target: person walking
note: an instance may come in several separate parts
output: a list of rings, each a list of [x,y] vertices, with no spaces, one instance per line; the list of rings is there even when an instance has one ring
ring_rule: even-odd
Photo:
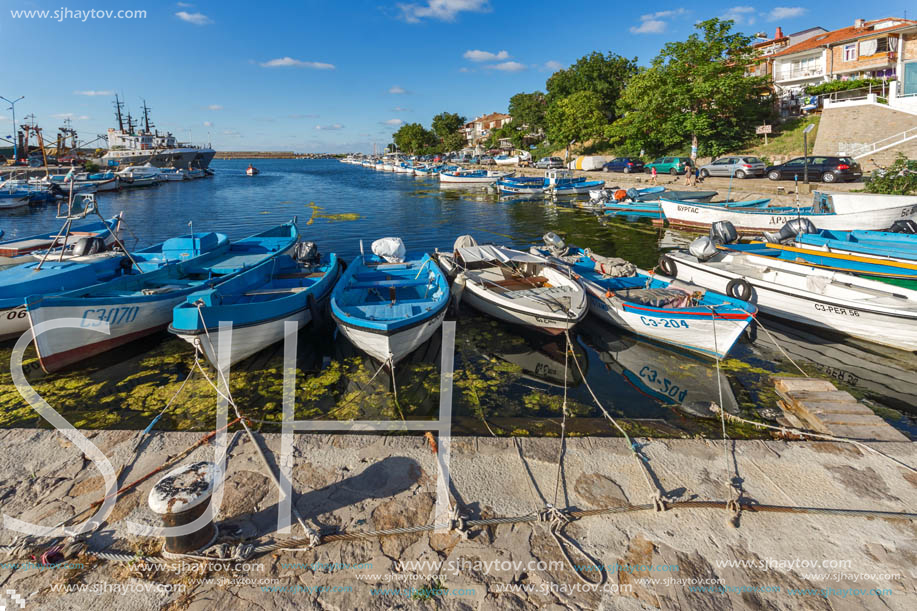
[[[684,186],[691,186],[692,178],[694,174],[693,169],[690,163],[685,163],[685,171]]]
[[[655,166],[654,165],[651,169],[651,184],[656,185],[657,183],[657,170]]]

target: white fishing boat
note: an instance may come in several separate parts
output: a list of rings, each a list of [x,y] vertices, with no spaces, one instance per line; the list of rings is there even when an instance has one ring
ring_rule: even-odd
[[[511,156],[502,155],[494,157],[494,161],[496,165],[517,165],[520,161],[520,156],[516,155]]]
[[[179,168],[166,168],[161,170],[161,178],[167,182],[176,182],[188,180],[187,171]]]
[[[439,179],[441,183],[470,184],[492,184],[501,179],[512,175],[514,173],[494,170],[473,170],[459,169],[454,171],[443,171],[439,173]]]
[[[811,267],[783,260],[720,250],[711,257],[702,260],[693,254],[681,251],[665,255],[659,265],[665,274],[753,304],[766,314],[864,339],[875,343],[911,351],[917,350],[917,291],[895,286],[849,274]]]
[[[660,206],[670,226],[681,227],[708,228],[717,221],[730,221],[740,233],[752,233],[777,230],[792,220],[802,218],[810,220],[817,228],[825,230],[882,230],[891,226],[895,221],[917,218],[917,196],[902,196],[856,193],[829,193],[815,192],[812,206],[792,206],[753,208],[729,208],[712,204],[660,199]],[[663,221],[659,219],[653,222],[659,225]]]
[[[245,169],[245,174],[250,177],[260,174],[260,171],[251,164]]]
[[[437,253],[440,263],[447,274],[454,278],[453,290],[457,300],[464,300],[470,306],[499,320],[532,328],[553,335],[560,334],[572,328],[586,315],[588,308],[585,289],[571,276],[556,269],[543,257],[493,245],[478,245],[471,236],[461,236],[457,241],[451,253]]]

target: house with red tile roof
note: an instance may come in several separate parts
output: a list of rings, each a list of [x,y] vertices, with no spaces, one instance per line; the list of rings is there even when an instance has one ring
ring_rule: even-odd
[[[771,72],[776,92],[782,96],[799,94],[808,86],[837,79],[878,78],[894,80],[901,76],[903,83],[898,92],[903,93],[911,88],[917,89],[917,66],[912,65],[917,58],[917,21],[889,17],[868,21],[858,18],[852,26],[818,34],[778,51],[771,56],[773,62]],[[905,72],[908,78],[904,82]]]
[[[473,145],[488,137],[492,131],[499,129],[512,121],[512,117],[507,114],[494,112],[474,119],[465,124],[464,130],[468,144]]]
[[[773,37],[768,39],[766,32],[758,32],[752,45],[758,56],[749,71],[749,76],[764,76],[772,74],[773,62],[773,56],[778,53],[807,39],[828,32],[824,28],[817,26],[788,35],[784,35],[782,28],[778,26]]]

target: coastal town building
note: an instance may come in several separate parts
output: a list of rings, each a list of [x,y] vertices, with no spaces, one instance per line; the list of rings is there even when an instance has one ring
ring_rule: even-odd
[[[474,145],[485,139],[495,130],[499,129],[512,121],[512,117],[507,114],[494,112],[474,119],[465,124],[463,131],[469,145]]]
[[[783,45],[779,38],[761,42],[761,48],[770,51],[765,62],[772,75],[775,91],[781,99],[782,111],[797,105],[806,87],[835,80],[847,80],[865,78],[883,79],[889,86],[883,95],[899,98],[917,95],[917,21],[889,17],[870,21],[858,18],[853,25],[828,32],[817,32],[794,44]]]
[[[758,56],[749,71],[749,76],[764,76],[771,75],[773,71],[773,56],[778,53],[810,38],[828,32],[823,27],[817,26],[788,35],[783,34],[782,28],[778,26],[772,38],[767,38],[767,34],[763,32],[758,33],[752,47],[757,52]]]

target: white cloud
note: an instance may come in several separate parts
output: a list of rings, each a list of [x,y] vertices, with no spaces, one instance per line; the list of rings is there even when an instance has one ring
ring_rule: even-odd
[[[459,72],[464,73],[468,73],[473,71],[466,67],[461,67],[460,69],[459,67]]]
[[[212,127],[213,125],[214,124],[210,121],[204,121],[203,124],[204,127]]]
[[[176,6],[180,7],[181,8],[192,8],[194,5],[190,3],[182,2],[176,2]]]
[[[191,13],[184,11],[175,12],[175,16],[184,21],[196,25],[201,26],[213,23],[211,19],[202,13],[199,12]]]
[[[260,66],[269,68],[278,67],[291,67],[308,68],[320,70],[331,70],[336,69],[334,65],[329,63],[298,60],[287,56],[280,58],[276,58],[260,64]]]
[[[396,95],[402,95],[408,93],[406,92],[408,91],[401,87],[396,85],[397,86],[392,86],[388,91],[389,94]]]
[[[387,120],[383,122],[383,124],[391,126],[399,126],[403,124],[404,122],[403,120],[396,118],[395,118]]]
[[[344,126],[340,124],[335,123],[330,125],[316,125],[315,128],[316,130],[329,131],[339,130],[344,128]]]
[[[463,55],[464,58],[474,62],[495,61],[509,60],[510,56],[506,50],[502,50],[496,53],[480,50],[468,50]]]
[[[223,109],[223,106],[218,104],[212,104],[208,106],[207,105],[207,109],[213,111],[218,111]]]
[[[222,134],[226,136],[235,137],[241,137],[241,134],[235,130],[231,130],[227,129],[228,130],[223,130]]]
[[[807,9],[803,7],[775,7],[769,14],[768,21],[776,21],[784,19],[791,19],[799,17],[806,13]]]
[[[76,115],[73,113],[58,113],[56,114],[52,114],[51,116],[58,119],[66,119],[68,118],[72,120],[87,120],[91,118],[86,115]]]
[[[515,61],[508,61],[486,66],[488,69],[499,70],[497,71],[515,72],[524,70],[528,67],[526,65]]]
[[[390,110],[393,112],[412,112],[412,109],[405,107],[397,106],[393,108]]]
[[[109,96],[114,95],[114,92],[110,90],[87,90],[83,91],[74,91],[74,95],[91,96]]]
[[[722,19],[731,20],[735,22],[738,25],[746,24],[751,25],[755,23],[756,19],[755,13],[756,9],[750,6],[737,6],[730,8],[722,15]]]
[[[668,24],[665,20],[686,14],[687,10],[683,8],[678,9],[659,11],[653,13],[641,15],[639,25],[630,27],[630,32],[636,34],[652,34],[665,32]]]
[[[397,7],[401,12],[400,18],[409,23],[417,23],[426,18],[436,19],[444,21],[453,21],[459,12],[477,12],[482,13],[492,11],[489,0],[426,0],[426,4],[408,3],[398,3]]]
[[[545,62],[544,67],[547,70],[555,71],[559,70],[563,68],[563,66],[560,62],[552,60],[548,60],[550,61]]]

